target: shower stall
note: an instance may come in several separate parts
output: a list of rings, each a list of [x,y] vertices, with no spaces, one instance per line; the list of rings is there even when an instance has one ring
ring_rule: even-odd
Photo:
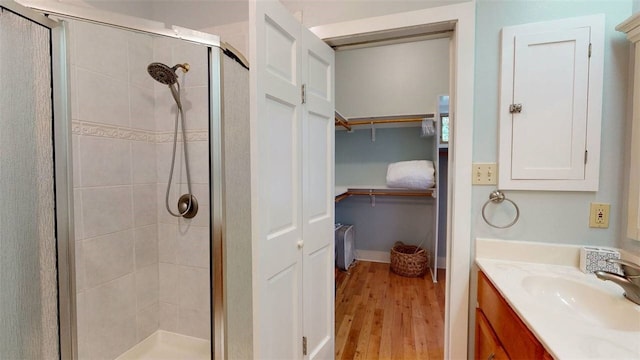
[[[68,20],[71,43],[71,89],[74,168],[76,283],[79,358],[115,358],[159,330],[190,337],[173,336],[173,341],[189,341],[191,349],[202,348],[205,354],[210,353],[206,341],[210,340],[210,240],[209,166],[209,52],[216,67],[219,62],[219,49],[195,43],[124,30],[79,20]],[[177,79],[182,85],[180,108],[165,85],[154,81],[147,72],[148,65],[153,62],[190,64],[191,70]],[[199,213],[190,219],[173,215],[181,212],[172,199],[193,191],[201,202]],[[174,117],[180,117],[185,114],[184,128],[175,129]],[[180,132],[180,147],[175,146],[175,132]]]
[[[66,124],[69,136],[66,142],[54,144],[61,157],[67,144],[72,161],[67,182],[68,195],[61,191],[55,201],[69,200],[68,219],[59,216],[56,221],[69,223],[69,234],[59,233],[57,237],[58,287],[61,355],[81,359],[138,359],[165,356],[208,359],[221,354],[223,343],[222,213],[225,209],[223,202],[223,124],[225,116],[237,117],[239,101],[222,97],[223,82],[234,96],[248,96],[248,73],[246,66],[226,55],[218,37],[176,27],[169,29],[160,23],[100,12],[61,3],[45,2],[26,3],[49,17],[61,31],[60,49],[69,64],[51,63],[50,70],[69,74],[60,77],[61,89],[54,97],[67,111],[53,121]],[[2,66],[3,84],[8,67]],[[8,52],[2,47],[0,57]],[[3,222],[3,249],[5,239]]]

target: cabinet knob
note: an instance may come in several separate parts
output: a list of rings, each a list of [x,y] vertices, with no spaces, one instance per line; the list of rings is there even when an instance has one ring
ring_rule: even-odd
[[[300,240],[302,241],[298,241],[297,244],[298,249],[302,249],[304,245],[304,241]]]

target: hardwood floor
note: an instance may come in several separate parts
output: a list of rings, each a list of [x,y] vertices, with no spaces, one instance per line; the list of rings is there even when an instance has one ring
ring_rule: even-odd
[[[336,280],[336,311],[335,318],[336,340],[336,359],[443,359],[444,333],[445,270],[438,270],[438,283],[434,284],[429,273],[422,278],[409,278],[400,276],[390,271],[389,264],[358,261],[348,272],[338,272]]]

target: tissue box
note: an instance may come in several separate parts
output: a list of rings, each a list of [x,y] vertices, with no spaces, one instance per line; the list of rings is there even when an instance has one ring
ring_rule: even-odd
[[[619,265],[607,262],[607,259],[619,259],[620,255],[619,252],[609,249],[594,247],[583,247],[580,251],[580,269],[586,273],[593,273],[602,270],[622,275]]]

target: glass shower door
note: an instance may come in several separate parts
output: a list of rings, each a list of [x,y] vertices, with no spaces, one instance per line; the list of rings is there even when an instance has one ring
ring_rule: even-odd
[[[53,89],[52,54],[56,53],[51,30],[55,23],[43,17],[39,23],[29,12],[11,2],[0,1],[0,289],[0,359],[58,359],[61,354],[59,335],[56,218],[56,191],[54,161]]]

